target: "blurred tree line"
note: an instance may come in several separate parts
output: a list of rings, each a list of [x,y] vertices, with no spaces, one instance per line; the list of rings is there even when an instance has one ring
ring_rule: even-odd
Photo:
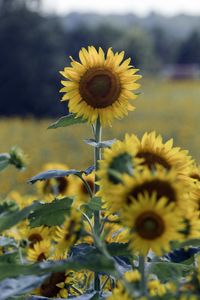
[[[128,28],[113,26],[109,24],[101,24],[95,27],[84,24],[77,26],[67,28],[63,23],[59,17],[50,15],[46,16],[40,13],[40,0],[0,0],[0,111],[0,115],[17,115],[26,116],[31,115],[39,117],[59,115],[66,112],[66,104],[60,104],[59,100],[60,96],[58,92],[60,87],[60,78],[59,72],[68,62],[68,56],[71,55],[77,59],[77,53],[80,48],[88,45],[101,46],[104,50],[111,46],[116,50],[126,50],[126,55],[132,57],[134,66],[141,68],[143,72],[156,74],[166,64],[200,64],[200,32],[196,31],[193,32],[183,39],[176,39],[162,28],[155,26],[148,31],[136,26]]]

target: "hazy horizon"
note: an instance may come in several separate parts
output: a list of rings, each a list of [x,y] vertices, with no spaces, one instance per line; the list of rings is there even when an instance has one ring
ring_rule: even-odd
[[[200,1],[196,0],[175,0],[162,1],[152,0],[145,0],[141,1],[127,0],[120,1],[116,0],[79,0],[59,0],[55,1],[51,0],[43,0],[43,9],[48,12],[59,14],[67,14],[72,12],[85,13],[113,14],[124,14],[131,13],[143,16],[147,15],[152,12],[163,14],[169,16],[180,14],[185,14],[189,15],[200,16]]]

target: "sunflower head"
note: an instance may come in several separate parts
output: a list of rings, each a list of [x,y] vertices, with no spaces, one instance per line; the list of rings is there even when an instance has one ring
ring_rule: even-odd
[[[192,157],[188,155],[188,151],[183,150],[178,147],[173,147],[173,139],[168,140],[167,142],[163,142],[163,139],[161,135],[157,135],[155,131],[148,133],[146,132],[142,137],[140,141],[135,135],[135,141],[134,145],[136,153],[136,157],[143,159],[143,165],[147,166],[149,169],[154,170],[156,165],[160,165],[167,170],[175,169],[178,174],[184,174],[188,175],[191,166],[193,162],[191,158]]]
[[[180,240],[180,235],[179,230],[183,227],[180,220],[182,220],[178,214],[168,206],[166,208],[166,201],[163,197],[158,201],[154,195],[150,196],[146,193],[144,196],[140,194],[138,198],[138,202],[133,203],[130,207],[124,210],[122,214],[122,223],[129,227],[130,231],[130,246],[133,251],[138,251],[142,255],[146,256],[150,249],[156,253],[157,255],[161,255],[163,251],[170,251],[170,241],[175,240]]]
[[[113,118],[121,118],[128,113],[129,110],[133,110],[134,108],[128,101],[136,98],[134,91],[140,86],[135,82],[142,77],[134,74],[138,71],[130,65],[130,58],[123,61],[124,55],[124,51],[119,53],[118,52],[114,54],[111,48],[108,50],[106,56],[103,50],[99,47],[98,52],[93,46],[89,46],[88,49],[82,48],[79,53],[80,63],[71,58],[71,67],[67,67],[61,73],[68,81],[61,81],[64,86],[60,91],[65,93],[62,99],[63,101],[67,100],[68,102],[69,111],[73,113],[78,117],[82,117],[90,123],[94,123],[99,116],[102,125],[110,124]]]

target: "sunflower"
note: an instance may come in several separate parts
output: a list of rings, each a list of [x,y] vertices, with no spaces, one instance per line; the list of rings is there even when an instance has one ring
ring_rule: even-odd
[[[194,211],[193,207],[187,206],[189,207],[185,208],[182,214],[182,216],[184,227],[181,231],[181,232],[183,239],[183,240],[194,239],[199,239],[200,237],[200,216],[198,211]]]
[[[81,213],[74,209],[71,212],[70,216],[66,218],[65,222],[64,222],[63,226],[57,226],[57,230],[56,230],[54,239],[58,244],[58,248],[62,251],[64,252],[74,245],[74,244],[77,240],[81,229],[82,224]]]
[[[147,166],[151,169],[154,169],[157,164],[162,165],[165,169],[170,170],[173,168],[177,171],[178,174],[187,175],[189,174],[190,168],[193,162],[191,158],[186,150],[182,150],[178,147],[173,147],[173,138],[164,143],[161,135],[156,135],[156,131],[154,131],[150,133],[146,132],[140,140],[135,135],[131,137],[134,138],[134,145],[136,153],[136,157],[143,159],[143,164]]]
[[[100,47],[97,52],[94,46],[89,46],[88,49],[82,48],[79,53],[80,62],[75,61],[70,57],[71,61],[71,67],[66,67],[63,71],[59,72],[68,80],[60,82],[65,86],[59,91],[65,93],[61,101],[67,100],[68,102],[69,111],[77,116],[87,120],[90,123],[94,123],[99,116],[102,125],[110,124],[114,117],[120,119],[129,113],[127,112],[135,109],[129,102],[129,100],[133,100],[137,98],[137,95],[133,92],[141,86],[135,82],[142,77],[140,75],[136,75],[137,69],[130,65],[131,59],[129,58],[122,62],[124,57],[124,51],[114,54],[111,48],[109,48],[106,55]]]
[[[114,289],[113,288],[112,295],[106,298],[106,300],[133,300],[133,297],[129,295],[129,293],[128,292],[120,281],[119,282],[118,280],[117,285]]]
[[[30,261],[35,262],[39,262],[45,260],[49,258],[51,253],[51,242],[48,240],[44,240],[39,242],[38,242],[33,245],[33,248],[29,248],[27,252],[27,259]]]
[[[131,205],[125,210],[123,211],[122,218],[122,223],[127,226],[130,230],[129,234],[130,240],[130,248],[134,251],[138,251],[142,255],[146,256],[150,249],[158,255],[162,255],[164,251],[170,252],[170,242],[176,240],[177,242],[180,238],[180,234],[179,232],[182,228],[181,219],[178,213],[172,210],[170,206],[166,206],[166,199],[161,197],[158,201],[154,194],[150,197],[146,192],[145,195],[140,194],[138,197],[138,201]]]
[[[49,238],[49,233],[50,231],[48,227],[41,226],[39,227],[31,228],[31,229],[27,227],[20,230],[21,238],[26,239],[30,242],[29,248],[33,248],[35,243],[40,242]]]
[[[105,206],[112,212],[116,212],[120,209],[124,209],[125,207],[129,207],[133,202],[137,200],[140,194],[144,195],[146,192],[150,196],[155,193],[156,199],[163,197],[167,200],[166,201],[167,205],[183,207],[187,201],[186,193],[189,186],[186,181],[177,179],[177,174],[175,170],[167,171],[163,168],[161,166],[157,166],[154,172],[151,172],[148,168],[144,168],[142,172],[135,172],[134,176],[124,175],[123,178],[123,183],[109,190],[109,196],[104,198],[105,202]]]
[[[61,177],[49,179],[45,181],[39,182],[37,184],[38,193],[40,194],[48,197],[54,195],[52,196],[65,195],[72,195],[74,182],[74,178],[73,176],[70,176],[66,177]],[[70,168],[66,165],[57,163],[48,163],[43,166],[43,171],[53,170],[56,169],[63,170],[67,170]]]
[[[55,272],[57,273],[52,273],[42,284],[38,289],[36,289],[35,293],[38,295],[45,296],[43,297],[53,298],[57,297],[62,298],[68,298],[69,293],[68,289],[69,290],[67,274],[64,272]]]
[[[138,166],[142,159],[136,160],[135,159],[136,152],[133,146],[134,144],[135,138],[126,134],[124,141],[117,140],[111,147],[104,150],[103,153],[103,159],[99,161],[99,169],[97,173],[99,180],[99,184],[101,187],[102,194],[106,193],[107,189],[114,185],[114,186],[122,182],[120,178],[121,175],[126,174],[132,175],[136,166]],[[115,177],[114,171],[117,175]]]

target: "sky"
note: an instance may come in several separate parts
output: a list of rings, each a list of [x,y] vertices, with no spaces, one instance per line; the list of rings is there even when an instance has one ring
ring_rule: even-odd
[[[195,15],[200,15],[200,0],[43,0],[43,6],[46,12],[48,11],[60,14],[65,14],[73,11],[78,12],[94,12],[107,14],[110,13],[118,13],[122,14],[129,13],[135,13],[141,15],[145,15],[152,11],[159,12],[168,15],[174,15],[179,13],[183,13]]]

